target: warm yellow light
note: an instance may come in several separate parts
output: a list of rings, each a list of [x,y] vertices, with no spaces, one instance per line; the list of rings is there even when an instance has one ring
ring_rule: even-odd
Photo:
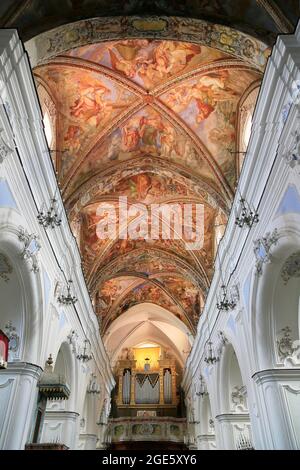
[[[150,370],[156,370],[160,367],[158,362],[160,357],[161,352],[161,348],[159,347],[145,347],[143,348],[139,347],[133,349],[134,355],[134,359],[137,361],[136,364],[137,369],[144,370],[144,366],[147,362],[150,366]],[[149,360],[147,361],[144,359],[148,358]]]
[[[145,343],[141,343],[135,346],[136,350],[138,347],[139,349],[142,348],[155,348],[159,347],[156,343],[144,342]]]

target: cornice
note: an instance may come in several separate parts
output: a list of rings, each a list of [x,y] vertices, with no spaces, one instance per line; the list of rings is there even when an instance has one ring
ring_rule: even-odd
[[[215,417],[216,420],[221,423],[224,422],[231,422],[235,421],[240,422],[250,421],[250,418],[249,413],[223,413],[225,414],[220,414]]]
[[[252,375],[252,379],[258,384],[262,384],[271,382],[286,381],[290,381],[290,380],[298,382],[300,387],[300,368],[280,368],[276,369],[268,369],[256,372]]]
[[[48,32],[42,33],[25,43],[33,66],[41,62],[62,54],[71,49],[101,42],[125,39],[124,34],[127,38],[138,39],[144,38],[151,39],[164,39],[185,41],[216,48],[222,52],[233,55],[255,66],[260,69],[264,68],[268,46],[260,40],[233,28],[204,20],[172,16],[167,17],[161,15],[143,16],[122,16],[92,18],[79,21],[60,26]],[[252,46],[254,52],[249,56],[248,48],[249,42]],[[224,38],[230,38],[230,48],[227,42]]]
[[[8,366],[7,369],[2,369],[1,371],[1,375],[20,375],[20,376],[24,375],[28,375],[32,377],[33,379],[38,380],[43,370],[39,365],[31,364],[33,363],[23,362],[8,362]]]

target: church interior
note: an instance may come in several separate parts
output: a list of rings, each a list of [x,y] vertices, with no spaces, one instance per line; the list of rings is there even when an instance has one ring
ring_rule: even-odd
[[[115,0],[1,0],[0,13],[0,450],[291,450],[300,449],[300,51],[300,8],[298,0],[207,0]]]

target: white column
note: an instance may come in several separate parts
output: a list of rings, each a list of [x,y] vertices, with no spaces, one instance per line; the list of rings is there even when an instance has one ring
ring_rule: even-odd
[[[8,368],[0,371],[0,449],[13,450],[23,450],[27,442],[30,441],[31,434],[33,430],[36,411],[38,390],[37,385],[42,370],[39,366],[23,362],[8,363]]]
[[[41,443],[54,443],[58,442],[67,446],[71,450],[76,448],[76,438],[77,434],[78,418],[79,414],[77,412],[65,411],[46,411],[44,420],[42,433],[41,438]]]
[[[294,369],[276,369],[264,370],[256,373],[252,376],[256,384],[259,398],[258,407],[267,432],[267,449],[300,449],[300,369]]]

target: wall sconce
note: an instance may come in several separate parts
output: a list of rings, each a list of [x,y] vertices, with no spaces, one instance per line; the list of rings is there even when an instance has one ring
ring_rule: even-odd
[[[0,369],[4,369],[7,368],[8,355],[9,347],[9,339],[7,335],[1,330],[0,331]]]

